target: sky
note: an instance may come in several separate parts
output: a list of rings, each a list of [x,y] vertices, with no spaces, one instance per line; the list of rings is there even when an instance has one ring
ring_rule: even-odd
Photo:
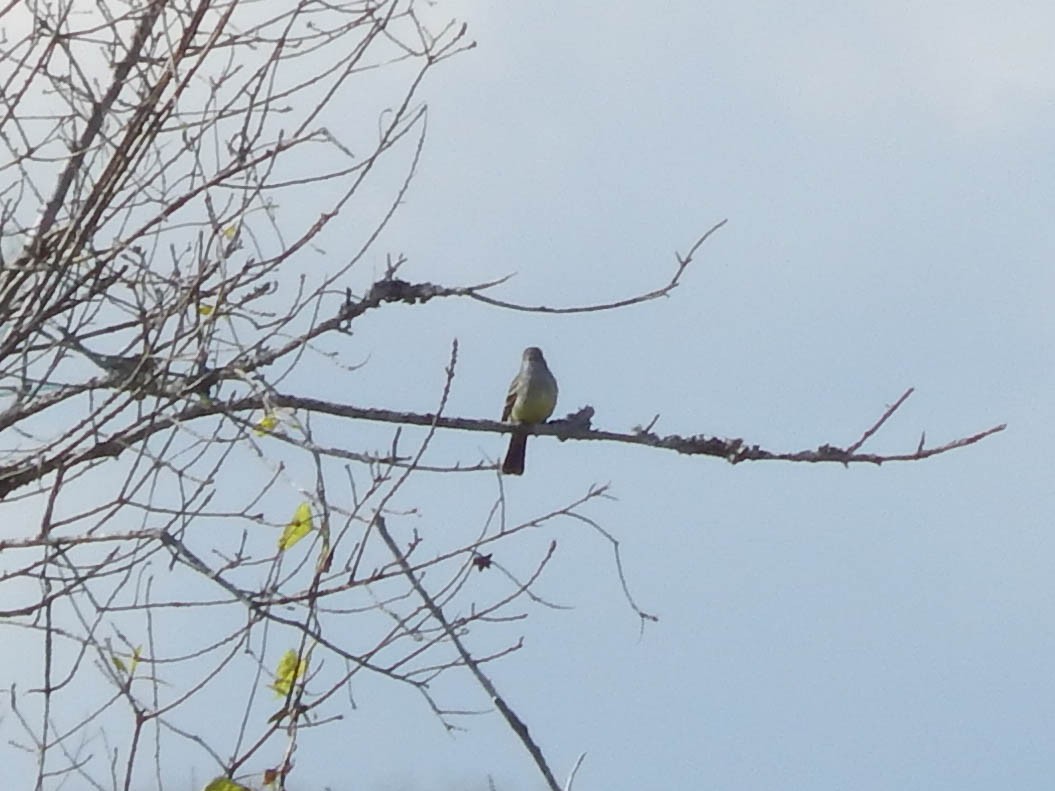
[[[762,462],[738,464],[627,445],[532,439],[524,478],[504,481],[509,519],[522,520],[559,508],[600,484],[613,495],[582,510],[618,542],[628,586],[639,607],[659,617],[643,628],[623,595],[609,541],[586,524],[568,519],[525,536],[518,556],[497,559],[525,574],[553,539],[559,551],[535,591],[562,608],[523,605],[531,617],[467,638],[478,651],[524,637],[524,648],[488,668],[562,780],[583,753],[576,791],[657,788],[829,790],[1048,788],[1053,773],[1055,618],[1055,492],[1050,473],[1053,319],[1055,55],[1049,43],[1055,9],[1042,3],[509,3],[462,1],[432,8],[466,23],[476,47],[436,68],[422,88],[430,109],[424,154],[409,192],[360,274],[365,284],[383,270],[385,252],[405,253],[404,279],[458,286],[516,275],[491,295],[523,304],[562,307],[622,299],[664,285],[696,238],[724,219],[669,297],[611,312],[548,317],[451,299],[375,312],[356,326],[350,358],[367,364],[346,379],[320,378],[311,394],[361,405],[429,412],[436,409],[453,340],[460,356],[447,414],[496,419],[524,346],[541,346],[560,385],[559,416],[589,404],[597,428],[625,432],[656,419],[655,433],[735,437],[777,452],[853,443],[908,387],[916,392],[864,451],[902,453],[1007,423],[1008,429],[982,443],[925,461],[872,467]],[[294,788],[438,789],[529,791],[544,788],[525,751],[493,713],[467,718],[453,735],[406,689],[364,685],[343,721],[304,732]],[[405,496],[421,533],[482,525],[494,494],[493,476],[419,476]],[[440,464],[500,457],[503,441],[491,435],[448,432],[435,439],[426,460]],[[365,426],[338,439],[349,447],[383,445],[389,430]],[[489,709],[489,702],[469,685],[451,689],[464,708]],[[335,129],[357,109],[351,98],[321,120]],[[212,776],[205,766],[189,769],[195,789]],[[340,238],[330,236],[325,254],[340,257]]]
[[[656,432],[739,437],[777,451],[853,442],[908,386],[916,393],[866,449],[890,454],[949,440],[1004,422],[1008,431],[970,448],[923,462],[848,469],[783,463],[730,464],[633,447],[535,440],[529,447],[528,474],[507,486],[512,511],[529,513],[605,482],[617,498],[590,511],[620,541],[630,585],[641,606],[661,618],[643,632],[621,596],[604,540],[572,525],[558,537],[562,556],[540,589],[574,610],[534,613],[526,647],[495,671],[562,778],[585,751],[575,788],[932,789],[1047,788],[1055,766],[1048,738],[1055,716],[1050,667],[1055,645],[1053,495],[1047,451],[1052,439],[1052,293],[1055,55],[1046,40],[1055,12],[1041,3],[662,3],[467,3],[460,12],[478,46],[437,73],[428,85],[429,137],[418,179],[384,242],[408,253],[410,275],[446,283],[473,283],[517,272],[496,294],[522,303],[567,306],[624,297],[665,283],[680,252],[716,221],[727,219],[669,298],[611,313],[553,318],[457,304],[420,312],[405,338],[407,355],[437,375],[451,338],[458,337],[461,371],[452,400],[455,414],[495,414],[522,346],[542,346],[562,388],[558,414],[590,404],[596,427],[625,431],[659,416]],[[525,758],[479,722],[450,742],[435,774],[411,774],[421,788],[484,787],[463,758],[507,789],[539,789]]]

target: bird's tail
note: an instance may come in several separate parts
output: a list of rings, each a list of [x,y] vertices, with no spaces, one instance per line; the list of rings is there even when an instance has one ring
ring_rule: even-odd
[[[507,452],[502,467],[502,473],[509,475],[521,475],[524,471],[527,436],[526,434],[515,433],[511,435]]]

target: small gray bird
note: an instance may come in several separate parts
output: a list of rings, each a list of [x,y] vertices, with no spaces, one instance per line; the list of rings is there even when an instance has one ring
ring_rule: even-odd
[[[554,411],[558,394],[557,382],[548,367],[540,349],[536,347],[528,347],[523,352],[521,368],[510,384],[502,415],[502,421],[526,425],[544,423]],[[527,434],[517,432],[511,435],[507,452],[502,467],[502,473],[510,475],[520,475],[524,472]]]
[[[158,366],[156,358],[137,355],[122,356],[102,354],[89,349],[72,334],[63,328],[59,328],[66,345],[86,357],[108,374],[115,384],[120,384],[123,388],[140,388],[148,386],[156,379]]]

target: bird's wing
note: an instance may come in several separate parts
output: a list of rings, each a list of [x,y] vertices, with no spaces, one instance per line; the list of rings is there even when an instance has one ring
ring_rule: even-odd
[[[514,405],[517,397],[518,383],[519,375],[511,381],[503,409],[501,420],[505,422],[509,420]]]

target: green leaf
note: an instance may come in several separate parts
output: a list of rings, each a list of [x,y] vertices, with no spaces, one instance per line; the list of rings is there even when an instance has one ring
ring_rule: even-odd
[[[313,530],[313,521],[311,509],[309,503],[303,501],[297,508],[291,520],[286,526],[278,542],[278,550],[284,551],[292,547]]]
[[[307,669],[307,663],[294,651],[290,649],[285,652],[279,662],[275,675],[275,681],[270,685],[278,697],[287,697],[296,681],[304,676]]]
[[[252,790],[226,777],[217,777],[206,785],[203,791],[250,791]]]
[[[274,413],[269,412],[264,415],[256,424],[254,428],[254,433],[258,436],[264,436],[272,432],[279,422],[279,417]]]

